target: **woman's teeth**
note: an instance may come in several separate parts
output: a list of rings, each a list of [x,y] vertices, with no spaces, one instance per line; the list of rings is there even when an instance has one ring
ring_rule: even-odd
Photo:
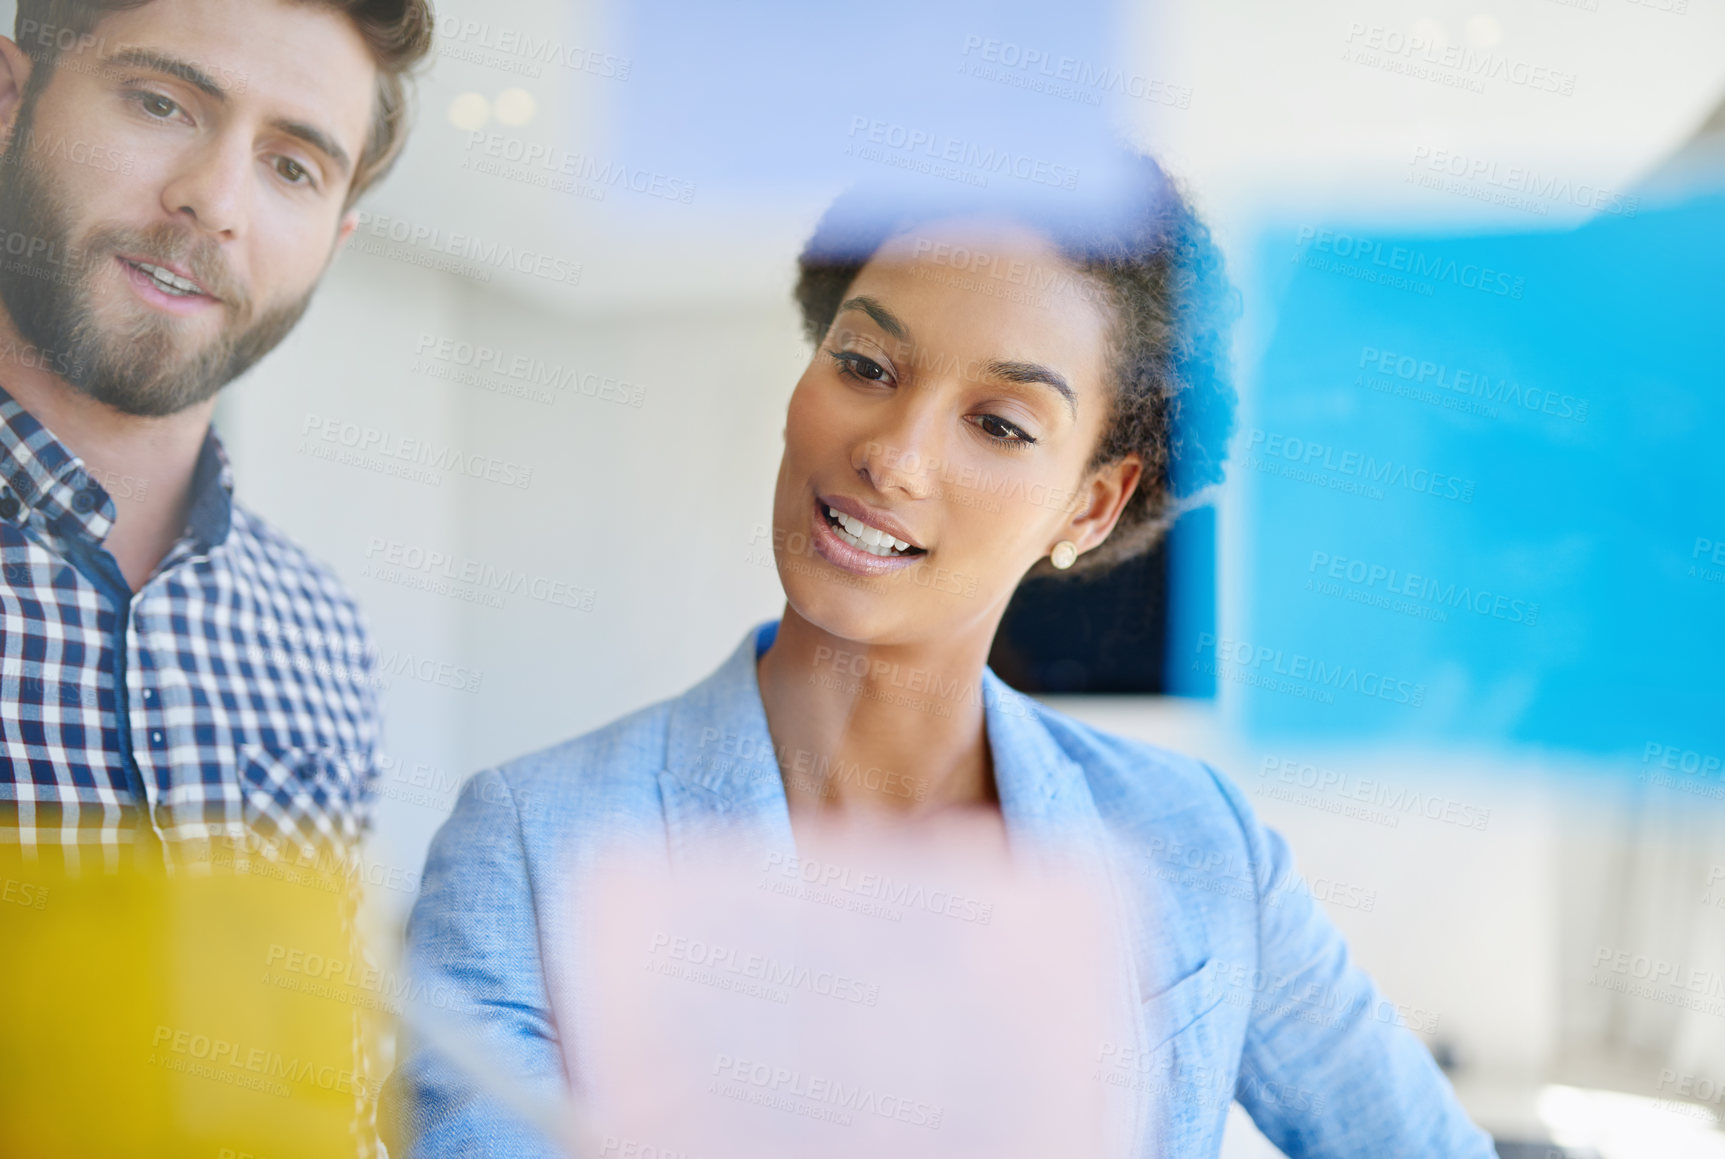
[[[911,545],[828,506],[827,511],[835,533],[848,544],[878,556],[898,556],[909,550]]]

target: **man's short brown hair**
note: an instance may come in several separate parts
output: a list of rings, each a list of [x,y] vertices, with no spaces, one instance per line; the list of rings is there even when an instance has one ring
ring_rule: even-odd
[[[435,19],[429,0],[295,0],[343,12],[351,20],[371,52],[378,74],[371,129],[353,176],[345,203],[349,205],[390,170],[404,145],[409,116],[408,79],[432,48]],[[91,36],[100,20],[110,12],[140,8],[152,0],[18,0],[14,37],[36,66],[30,88],[40,92],[61,53],[95,44]]]

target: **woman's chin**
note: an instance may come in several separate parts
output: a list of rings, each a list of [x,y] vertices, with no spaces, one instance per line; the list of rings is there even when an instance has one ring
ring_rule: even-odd
[[[878,579],[852,576],[836,570],[831,577],[786,575],[782,566],[780,577],[790,611],[799,619],[828,635],[864,645],[902,639],[907,635],[909,610],[903,606],[903,593],[893,591]]]

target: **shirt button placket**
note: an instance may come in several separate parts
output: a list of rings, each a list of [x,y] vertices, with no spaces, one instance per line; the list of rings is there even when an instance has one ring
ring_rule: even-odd
[[[127,684],[139,688],[137,701],[129,712],[134,737],[143,737],[146,742],[142,749],[134,742],[134,753],[144,785],[150,822],[158,838],[164,840],[163,823],[172,824],[172,819],[160,816],[162,809],[158,768],[165,767],[166,729],[161,710],[161,698],[156,689],[144,683],[154,677],[154,665],[149,663],[150,653],[143,645],[142,623],[134,604],[128,662]]]

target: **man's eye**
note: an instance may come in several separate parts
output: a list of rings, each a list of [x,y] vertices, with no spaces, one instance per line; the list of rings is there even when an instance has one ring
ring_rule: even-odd
[[[279,175],[291,183],[298,184],[308,182],[310,174],[306,167],[291,158],[282,157],[277,159],[276,167]]]
[[[890,374],[878,363],[860,354],[852,352],[840,352],[832,355],[842,374],[871,382],[890,382]]]
[[[142,92],[134,95],[143,110],[154,118],[165,119],[174,115],[180,108],[176,102],[160,94],[147,92]]]
[[[1037,441],[1015,425],[993,414],[985,414],[977,417],[976,424],[986,433],[997,440],[1008,443],[1032,445]]]

